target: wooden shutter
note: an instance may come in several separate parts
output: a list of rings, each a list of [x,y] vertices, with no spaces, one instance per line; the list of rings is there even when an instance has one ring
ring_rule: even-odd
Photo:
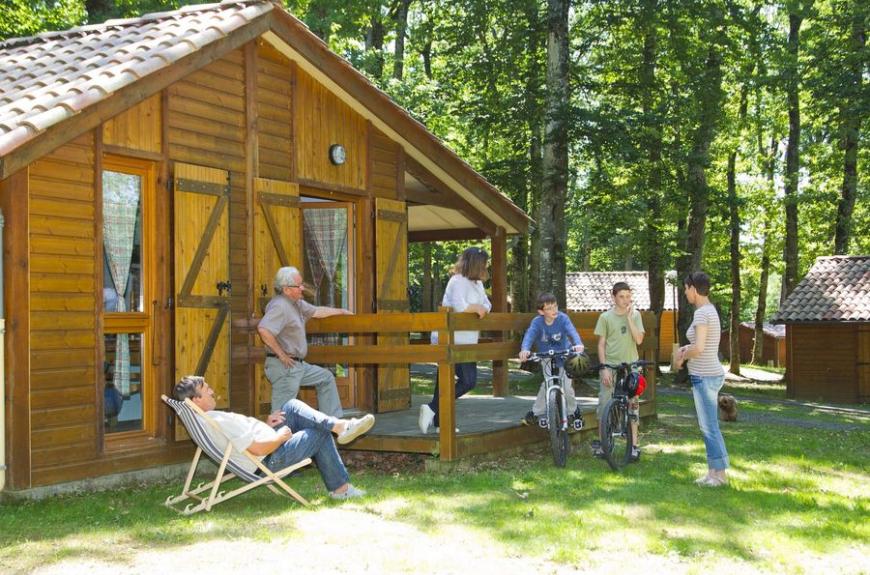
[[[375,243],[376,269],[376,305],[378,313],[409,312],[408,289],[407,210],[405,202],[378,198],[375,201],[376,218]],[[411,404],[409,368],[407,364],[379,365],[377,380],[377,413],[408,409]],[[408,334],[378,335],[378,346],[405,345],[409,343]]]
[[[257,178],[255,182],[254,253],[254,287],[256,298],[258,315],[262,315],[268,302],[274,293],[273,282],[275,274],[281,266],[295,266],[301,270],[303,253],[301,211],[299,205],[299,189],[297,184],[287,182]],[[256,384],[255,411],[258,415],[267,415],[271,410],[271,386],[264,374],[264,365],[258,362],[255,366],[255,380]],[[255,336],[256,345],[263,346],[259,337]]]
[[[203,375],[214,390],[219,408],[226,408],[229,403],[230,369],[230,339],[229,320],[231,284],[229,278],[229,172],[222,170],[176,162],[174,170],[175,342],[175,368],[176,380],[186,374]]]

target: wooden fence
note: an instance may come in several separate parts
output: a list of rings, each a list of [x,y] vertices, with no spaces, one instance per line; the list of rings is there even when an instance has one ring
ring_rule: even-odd
[[[343,315],[311,320],[306,324],[307,334],[342,333],[366,336],[386,334],[439,332],[438,344],[431,345],[405,344],[388,344],[382,345],[366,343],[336,346],[310,345],[306,361],[312,363],[338,363],[359,365],[438,363],[440,435],[440,456],[442,460],[453,460],[458,455],[455,428],[455,363],[493,361],[493,396],[507,396],[507,360],[518,356],[522,334],[537,313],[491,313],[480,319],[473,313],[455,313],[444,310],[436,312]],[[593,333],[599,312],[578,312],[568,314],[582,338],[588,354],[594,359],[597,354],[597,338]],[[652,361],[657,344],[654,334],[655,319],[653,313],[643,312],[642,317],[647,335],[639,349],[642,358]],[[454,345],[453,332],[466,330],[488,332],[486,340],[474,345]],[[233,360],[264,361],[265,353],[262,345],[234,349]],[[643,399],[654,404],[656,390],[655,369],[647,369],[648,384]],[[259,318],[233,321],[234,328],[255,331]]]

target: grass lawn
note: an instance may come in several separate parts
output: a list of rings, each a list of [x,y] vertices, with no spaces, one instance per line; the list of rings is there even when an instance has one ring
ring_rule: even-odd
[[[178,552],[203,541],[228,546],[245,540],[253,556],[267,555],[272,547],[300,545],[308,524],[321,518],[364,516],[365,535],[384,557],[373,559],[342,538],[311,544],[373,572],[419,572],[415,542],[425,539],[426,552],[451,562],[449,551],[470,545],[493,555],[492,561],[513,558],[517,560],[501,570],[528,574],[543,564],[551,571],[582,569],[622,573],[624,563],[642,571],[706,572],[870,573],[870,419],[854,415],[852,431],[835,431],[751,420],[723,427],[732,461],[731,487],[718,489],[696,487],[692,481],[705,470],[704,453],[689,397],[661,395],[659,421],[643,430],[644,459],[621,474],[611,473],[604,462],[591,458],[585,445],[572,452],[566,469],[554,469],[543,447],[514,457],[484,461],[443,473],[426,473],[417,465],[351,468],[355,484],[368,490],[371,496],[357,503],[337,503],[327,499],[316,472],[305,472],[294,484],[316,504],[303,510],[261,489],[241,496],[208,513],[186,519],[160,506],[174,486],[156,485],[32,502],[8,502],[0,505],[0,572],[28,572],[39,566],[56,564],[59,572],[67,572],[80,561],[95,561],[105,569],[123,572],[136,554]],[[788,407],[788,418],[812,423],[818,419],[811,407]],[[773,406],[753,402],[740,408],[763,411]],[[301,553],[301,572],[315,572]],[[444,545],[444,551],[432,551],[432,545]],[[444,570],[462,573],[462,565]],[[353,567],[333,570],[353,572]]]

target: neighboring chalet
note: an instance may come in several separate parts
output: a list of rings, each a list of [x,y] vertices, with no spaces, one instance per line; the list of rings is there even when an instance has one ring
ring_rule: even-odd
[[[632,290],[634,306],[640,311],[650,311],[650,298],[647,271],[615,271],[613,272],[568,272],[566,280],[566,288],[567,310],[573,312],[602,312],[610,309],[613,305],[612,288],[615,283],[622,281],[628,283]],[[671,360],[673,344],[678,343],[675,330],[677,310],[677,288],[666,281],[664,302],[660,326],[659,343],[659,360],[666,363]],[[591,340],[592,330],[580,333],[583,340]]]
[[[0,42],[0,207],[3,219],[3,290],[6,325],[4,376],[6,406],[4,426],[8,487],[17,490],[180,461],[192,451],[159,399],[183,373],[203,373],[219,394],[219,407],[258,415],[269,406],[269,389],[253,351],[259,343],[245,320],[260,315],[279,265],[296,265],[313,284],[317,303],[345,307],[361,315],[407,311],[407,241],[489,237],[492,246],[494,309],[506,310],[506,236],[527,231],[529,217],[274,1],[248,0],[199,6]],[[335,365],[344,406],[383,412],[411,406],[407,366],[348,364]],[[323,330],[324,341],[345,347],[352,337]],[[376,334],[355,339],[384,344],[409,337]]]
[[[776,325],[768,323],[763,323],[763,344],[761,365],[780,367],[786,367],[786,330],[784,325]],[[752,359],[753,348],[755,340],[755,328],[753,322],[742,322],[739,327],[740,357],[741,363],[750,363]],[[722,332],[719,349],[723,358],[730,358],[730,330],[726,329]]]
[[[786,371],[787,395],[794,398],[851,403],[870,401],[870,255],[820,257],[783,304],[772,320],[786,325]]]

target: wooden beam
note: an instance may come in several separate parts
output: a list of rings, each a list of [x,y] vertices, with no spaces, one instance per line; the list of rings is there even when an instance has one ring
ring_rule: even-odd
[[[259,148],[258,131],[259,123],[257,101],[257,41],[251,41],[244,46],[245,114],[245,204],[246,208],[245,221],[247,228],[246,238],[247,260],[246,264],[247,281],[250,286],[246,303],[247,315],[251,316],[256,309],[257,293],[253,286],[255,276],[254,227],[255,212],[254,199],[255,180],[259,175]],[[247,395],[248,400],[247,413],[256,413],[256,404],[257,385],[254,364],[245,369],[249,389]],[[248,344],[252,343],[250,334],[247,334]],[[264,208],[266,214],[270,213]]]
[[[503,227],[497,227],[496,232],[491,238],[492,300],[492,312],[507,312],[507,251],[506,232]],[[494,360],[492,381],[493,389],[492,394],[497,397],[505,397],[508,393],[508,367],[505,360]],[[499,340],[504,337],[499,333]]]
[[[5,415],[7,424],[6,445],[9,487],[13,489],[26,489],[31,487],[30,384],[30,324],[29,217],[29,171],[26,167],[0,182],[0,202],[5,220],[3,231],[3,274],[5,279],[4,316],[6,320],[5,349],[6,389]]]
[[[150,74],[140,80],[122,88],[106,99],[91,106],[51,127],[0,159],[0,179],[4,179],[39,158],[88,131],[148,98],[163,89],[265,33],[270,29],[274,12],[283,12],[283,10],[274,10],[239,28],[226,37],[209,44],[181,59],[164,70]]]
[[[408,234],[408,239],[409,243],[422,242],[444,241],[471,240],[483,239],[487,237],[486,233],[482,230],[478,228],[463,228],[459,229],[433,230],[425,230],[410,232]]]

